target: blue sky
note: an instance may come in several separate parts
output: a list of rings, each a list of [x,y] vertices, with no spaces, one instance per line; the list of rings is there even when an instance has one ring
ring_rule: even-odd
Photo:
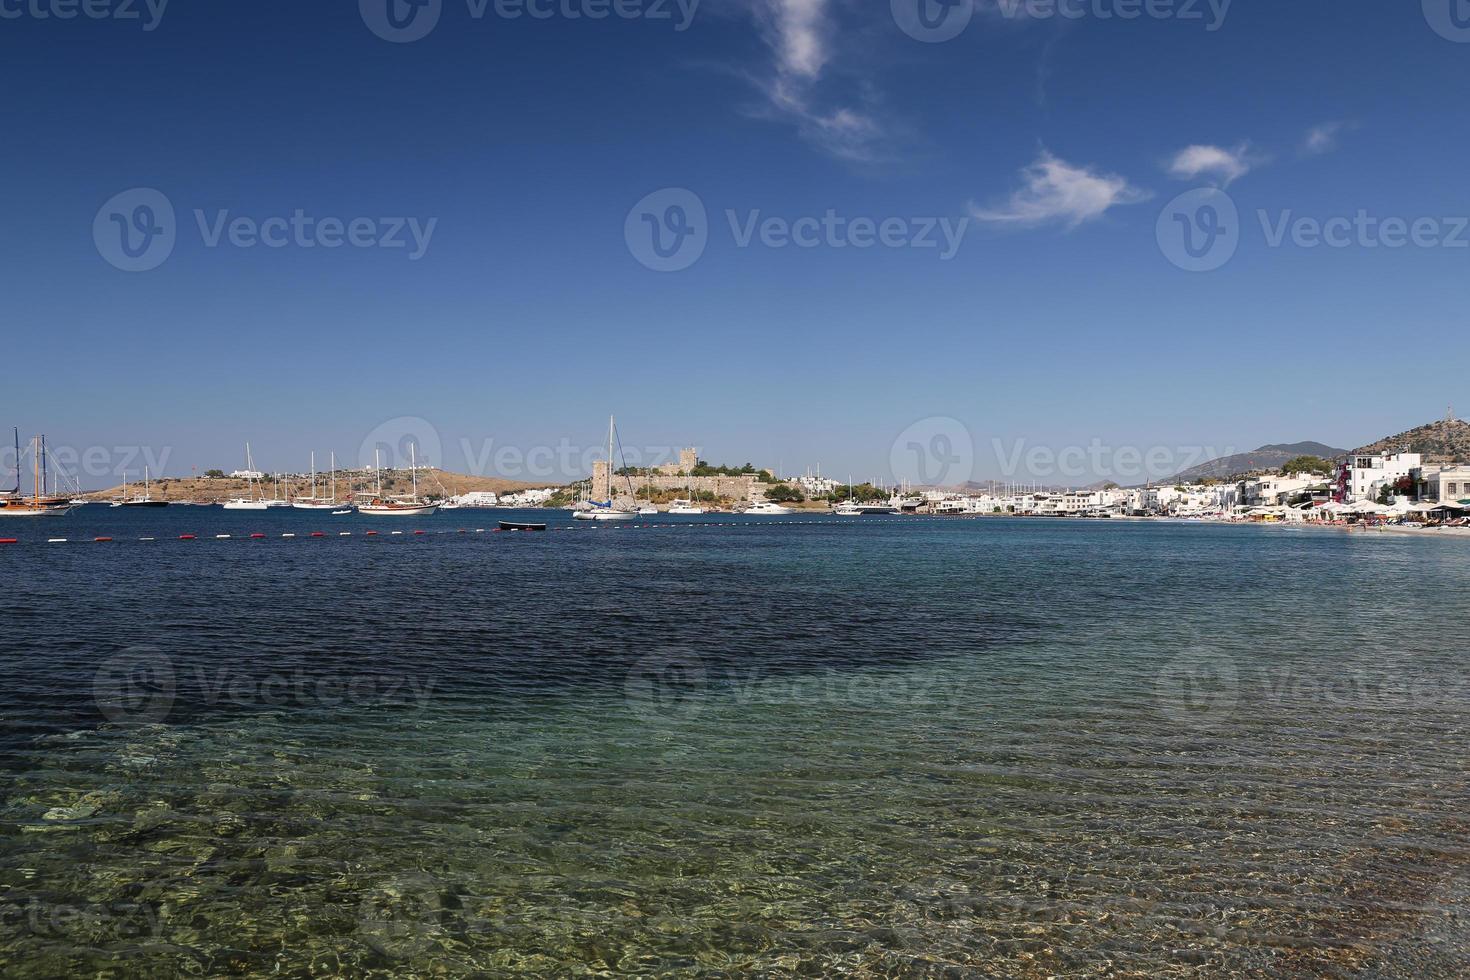
[[[76,450],[143,446],[170,473],[239,464],[246,439],[264,468],[302,468],[311,449],[355,460],[376,430],[438,444],[433,462],[473,470],[507,446],[507,476],[553,476],[514,460],[538,447],[596,447],[614,411],[626,446],[651,450],[693,442],[711,459],[890,479],[909,442],[956,444],[959,476],[1026,479],[1001,458],[1025,447],[1228,451],[1308,438],[1349,447],[1442,415],[1448,402],[1464,402],[1470,255],[1456,218],[1470,213],[1464,182],[1470,43],[1428,2],[1174,3],[1160,17],[1117,18],[1130,0],[1089,0],[1069,19],[1020,0],[980,3],[956,37],[928,44],[904,33],[904,4],[828,0],[708,0],[695,6],[623,0],[635,17],[587,18],[599,0],[558,0],[546,18],[508,18],[469,0],[443,0],[434,27],[416,41],[384,40],[386,0],[328,4],[129,4],[141,17],[57,18],[65,0],[0,0],[0,75],[10,93],[0,151],[0,310],[9,329],[4,422]],[[1201,187],[1237,208],[1236,247],[1221,268],[1193,273],[1172,263],[1170,202]],[[1344,247],[1310,246],[1310,226],[1273,245],[1269,228],[1359,215],[1423,224],[1421,242],[1392,248],[1356,229]],[[669,189],[687,190],[704,210],[701,252],[676,272],[647,267],[652,228],[672,234]],[[155,247],[142,233],[138,188],[156,190],[174,211],[171,250],[147,271],[124,271],[120,234]],[[358,220],[363,245],[243,244],[299,212],[308,223]],[[894,245],[853,246],[854,220],[888,221]],[[806,228],[812,247],[784,244],[781,224],[740,237],[770,219]],[[212,231],[245,218],[238,240]],[[963,230],[956,249],[943,246],[944,227]],[[842,232],[813,231],[830,211]]]

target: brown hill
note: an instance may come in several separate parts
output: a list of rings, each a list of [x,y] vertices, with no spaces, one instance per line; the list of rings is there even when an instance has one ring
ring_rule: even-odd
[[[1470,422],[1453,419],[1445,419],[1409,430],[1357,449],[1354,453],[1379,453],[1405,450],[1421,454],[1425,462],[1436,464],[1470,462]]]
[[[479,477],[426,468],[418,470],[420,495],[448,497],[475,491],[506,493],[555,485],[549,482],[531,483],[494,477]],[[153,480],[150,494],[156,499],[215,503],[235,497],[249,496],[252,488],[247,481],[225,478],[169,478]],[[337,473],[338,497],[347,501],[353,491],[372,491],[375,485],[373,474],[355,471]],[[411,490],[411,473],[406,470],[384,470],[382,474],[383,491],[387,495],[408,494]],[[310,478],[296,478],[282,483],[281,492],[294,497],[310,495]],[[122,496],[122,486],[85,494],[87,500],[111,500]],[[318,474],[318,493],[329,494],[330,475]],[[128,496],[141,496],[142,485],[129,482]],[[268,481],[263,486],[265,497],[275,496],[276,487]]]

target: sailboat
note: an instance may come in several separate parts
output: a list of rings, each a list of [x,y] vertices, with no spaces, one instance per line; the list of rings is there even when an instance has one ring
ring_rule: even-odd
[[[706,510],[695,503],[689,481],[689,475],[686,473],[686,491],[690,496],[686,498],[679,498],[672,501],[668,513],[672,515],[700,515],[705,514]]]
[[[417,481],[416,443],[411,445],[411,470],[413,485],[412,496],[407,500],[400,498],[383,498],[381,488],[381,469],[378,453],[375,448],[375,468],[377,476],[376,492],[368,503],[359,505],[358,510],[361,514],[380,516],[426,516],[436,514],[439,505],[420,501],[418,496]]]
[[[114,504],[114,506],[127,507],[140,507],[157,508],[167,506],[168,500],[155,500],[151,498],[150,474],[147,466],[145,466],[145,488],[143,497],[129,498],[127,494],[126,483],[126,474],[124,474],[124,484],[123,499]]]
[[[572,516],[578,520],[613,521],[630,519],[638,515],[628,511],[615,509],[612,497],[612,487],[614,460],[615,420],[610,415],[608,447],[608,501],[590,501],[590,509],[576,511]],[[631,492],[631,480],[629,486]]]
[[[21,462],[19,436],[17,427],[15,433],[16,484],[13,491],[0,496],[0,516],[28,517],[39,516],[63,516],[71,511],[72,505],[68,498],[47,496],[44,444],[39,436],[33,440],[34,461],[33,465],[34,481],[34,492],[30,498],[21,496]]]
[[[250,445],[247,441],[245,448],[246,452],[246,472],[252,474],[247,480],[250,485],[250,496],[232,498],[223,502],[224,510],[267,510],[269,505],[260,495],[253,475],[255,471]]]
[[[297,497],[290,503],[294,509],[313,510],[335,510],[338,506],[335,499],[335,486],[331,500],[317,496],[317,474],[315,466],[315,455],[313,450],[311,454],[311,495],[307,497]],[[333,464],[333,479],[335,479],[335,464]]]

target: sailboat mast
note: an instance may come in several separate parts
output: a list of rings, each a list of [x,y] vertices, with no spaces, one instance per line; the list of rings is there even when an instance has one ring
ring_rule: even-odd
[[[49,485],[47,465],[45,437],[44,434],[40,436],[40,456],[41,478],[41,490],[44,495],[49,493]]]
[[[331,478],[331,495],[332,503],[335,505],[337,501],[337,494],[335,486],[335,474],[336,468],[334,452],[330,454]]]
[[[381,475],[380,454],[379,450],[375,447],[375,464],[376,496],[381,500]]]
[[[417,482],[416,443],[411,443],[411,477],[413,498],[414,503],[418,503]]]
[[[40,486],[39,441],[37,437],[33,437],[33,471],[34,495],[37,499],[41,497]]]

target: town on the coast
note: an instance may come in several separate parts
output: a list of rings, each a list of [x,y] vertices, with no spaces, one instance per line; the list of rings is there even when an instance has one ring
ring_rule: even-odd
[[[207,471],[202,476],[172,477],[145,472],[115,488],[85,493],[38,434],[25,445],[14,432],[14,487],[0,494],[0,516],[63,516],[80,506],[102,504],[115,507],[218,506],[231,510],[326,510],[337,516],[422,516],[455,509],[560,509],[584,520],[627,520],[661,514],[679,516],[718,513],[776,517],[824,512],[839,516],[920,515],[966,518],[1003,517],[1102,519],[1157,519],[1385,527],[1470,529],[1470,425],[1451,414],[1444,419],[1348,452],[1313,443],[1263,447],[1255,452],[1208,461],[1174,477],[1126,487],[1110,481],[1082,488],[1002,481],[956,486],[916,486],[903,482],[837,480],[813,470],[791,477],[747,463],[738,467],[709,464],[694,447],[680,450],[670,462],[642,467],[621,465],[611,421],[605,458],[593,460],[589,477],[564,485],[541,485],[452,473],[417,459],[417,446],[409,446],[409,465],[342,467],[330,453],[319,470],[315,453],[306,471],[273,474],[256,469],[247,445],[244,469]]]

